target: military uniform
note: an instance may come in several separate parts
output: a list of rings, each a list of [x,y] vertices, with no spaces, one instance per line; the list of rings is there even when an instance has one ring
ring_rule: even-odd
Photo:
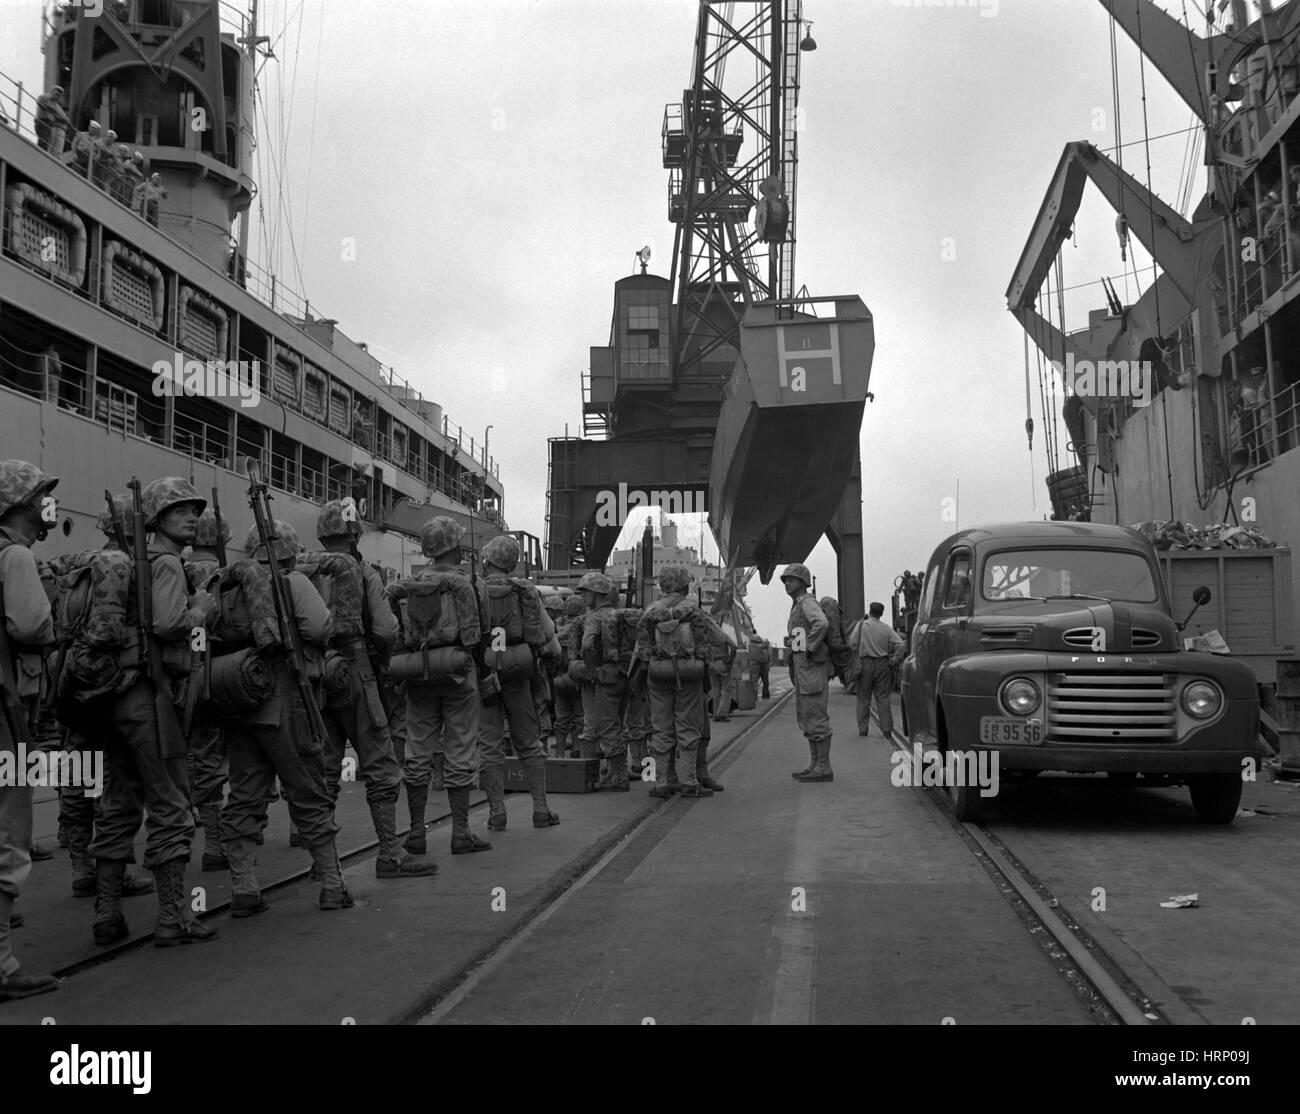
[[[772,655],[772,647],[769,641],[752,634],[749,640],[749,653],[761,691],[760,695],[764,699],[769,699],[771,695],[770,688],[770,666]]]
[[[592,681],[589,708],[593,742],[607,763],[607,774],[602,786],[627,788],[626,748],[622,738],[621,705],[627,679],[620,662],[621,650],[616,641],[611,645],[619,624],[618,610],[607,602],[614,589],[612,581],[602,573],[592,572],[584,575],[578,585],[579,590],[591,594],[588,611],[583,620],[581,655]]]
[[[28,546],[41,538],[57,516],[50,493],[59,481],[22,460],[0,461],[0,606],[3,612],[0,637],[6,639],[15,668],[14,675],[3,678],[21,716],[29,716],[39,698],[43,648],[53,642],[54,631],[49,601],[41,585],[36,561]],[[12,910],[30,871],[33,791],[32,787],[0,784],[0,1002],[55,990],[59,983],[50,975],[24,973],[13,951],[10,935]],[[0,715],[0,750],[16,755],[19,740]]]
[[[583,659],[582,645],[588,605],[585,599],[579,594],[566,603],[566,611],[571,612],[564,634],[564,651],[569,661],[569,678],[575,684],[573,733],[576,737],[577,755],[585,760],[600,756],[595,734],[596,714],[596,699],[594,678]]]
[[[578,595],[565,598],[563,606],[563,619],[557,631],[557,639],[561,648],[559,668],[554,683],[556,756],[578,756],[584,728],[582,685],[571,676],[570,668],[574,662],[581,662],[580,654],[582,622],[586,609],[585,603]]]
[[[429,785],[435,748],[439,745],[444,757],[444,780],[453,822],[451,848],[454,855],[491,849],[491,844],[469,833],[469,796],[481,766],[479,746],[481,708],[477,670],[473,661],[465,674],[439,674],[437,680],[407,678],[407,736],[405,776],[407,780],[413,830],[424,830],[424,800],[416,795],[419,787]],[[444,657],[450,662],[458,654],[481,660],[480,643],[481,629],[477,603],[470,581],[459,568],[462,528],[451,518],[437,516],[422,526],[421,551],[435,562],[433,566],[390,588],[389,597],[407,609],[404,620],[407,655],[418,654],[427,662],[431,651],[449,651]],[[455,613],[456,634],[453,641],[435,646],[413,622],[410,609],[412,593],[434,585]]]
[[[650,745],[655,761],[655,796],[665,797],[670,794],[670,763],[675,757],[675,769],[684,796],[711,796],[713,791],[699,784],[696,771],[704,717],[704,690],[705,664],[711,640],[709,626],[697,605],[686,596],[690,581],[689,573],[681,566],[665,566],[659,574],[659,585],[664,596],[644,611],[638,627],[638,653],[647,663],[647,693],[653,733]]]
[[[360,534],[360,522],[352,499],[330,501],[323,506],[317,521],[317,536],[327,548],[326,554],[308,556],[308,562],[330,556],[345,563],[346,572],[331,579],[332,598],[328,600],[334,625],[329,644],[349,662],[347,689],[329,694],[324,716],[328,734],[325,757],[326,783],[332,800],[337,800],[344,751],[350,739],[357,756],[359,779],[365,784],[367,801],[380,848],[376,863],[376,877],[389,878],[433,875],[438,869],[434,863],[413,861],[409,855],[424,852],[423,823],[411,832],[405,849],[396,837],[396,807],[402,778],[388,729],[388,715],[380,693],[381,676],[377,673],[374,658],[384,661],[392,654],[399,625],[386,601],[379,573],[360,559],[351,540]]]
[[[277,778],[293,824],[310,853],[321,884],[317,907],[326,911],[352,907],[353,902],[344,884],[337,854],[332,802],[325,790],[323,745],[313,734],[306,705],[288,665],[289,641],[276,610],[265,548],[255,527],[244,544],[250,559],[231,564],[221,576],[222,615],[211,643],[213,653],[226,657],[248,649],[270,672],[269,694],[258,703],[239,712],[215,712],[224,733],[229,761],[230,792],[222,813],[222,833],[232,877],[232,916],[244,918],[267,908],[255,872],[255,850]],[[286,620],[296,624],[309,674],[316,673],[331,632],[330,612],[309,580],[290,565],[282,571],[291,615]],[[295,559],[300,547],[291,525],[276,520],[275,560],[287,563]]]
[[[549,809],[546,794],[546,755],[540,739],[532,682],[540,654],[549,648],[555,633],[546,616],[536,588],[528,582],[511,578],[507,572],[517,566],[521,550],[516,540],[507,534],[489,540],[481,550],[486,573],[478,586],[481,631],[485,662],[496,674],[500,689],[496,697],[485,702],[480,712],[481,785],[489,797],[489,829],[500,831],[505,829],[503,728],[509,723],[511,746],[524,771],[533,800],[533,827],[544,828],[559,824],[559,817]]]
[[[830,625],[820,605],[808,592],[812,578],[805,565],[791,564],[780,576],[789,593],[793,585],[802,583],[802,587],[792,593],[793,604],[788,621],[791,678],[795,688],[797,724],[808,740],[811,759],[809,768],[791,775],[800,780],[817,782],[834,780],[829,758],[832,733],[828,711],[828,691],[831,662],[826,640]],[[797,638],[802,639],[804,650],[793,650]]]
[[[204,871],[226,870],[230,867],[221,840],[221,814],[229,770],[224,741],[220,728],[215,722],[195,721],[190,735],[188,767],[191,805],[205,837],[201,866]],[[230,539],[230,526],[223,519],[219,533],[214,513],[208,508],[199,519],[191,552],[185,563],[186,574],[193,585],[205,588],[221,567],[215,549],[218,544],[225,545]],[[193,676],[191,683],[197,685],[199,679]]]

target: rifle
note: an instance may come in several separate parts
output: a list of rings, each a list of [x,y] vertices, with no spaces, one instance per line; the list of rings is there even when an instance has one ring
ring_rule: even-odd
[[[6,626],[3,592],[0,588],[0,706],[14,746],[29,752],[35,749],[29,726],[26,709],[18,693],[15,663]]]
[[[375,681],[380,704],[385,714],[386,720],[392,716],[392,707],[385,691],[387,670],[380,654],[376,648],[373,636],[373,618],[371,613],[365,579],[365,563],[359,551],[354,545],[351,550],[351,554],[357,562],[361,576],[361,600],[364,650],[370,662]]]
[[[247,467],[250,483],[248,496],[261,543],[265,547],[273,600],[285,643],[289,648],[288,665],[291,678],[305,707],[309,727],[318,746],[323,747],[328,743],[328,733],[307,674],[305,653],[300,632],[292,609],[289,589],[275,553],[274,542],[278,539],[269,509],[270,495],[257,461],[249,457]]]
[[[132,531],[132,552],[137,600],[138,654],[147,656],[146,674],[152,691],[152,719],[162,760],[184,759],[188,750],[176,713],[171,686],[164,672],[161,645],[153,630],[152,570],[148,552],[140,482],[133,476],[129,486],[133,498]],[[114,513],[115,534],[121,532]]]
[[[212,506],[216,528],[216,540],[215,549],[217,554],[219,566],[224,569],[228,563],[223,534],[223,519],[219,502],[219,491],[215,485],[212,489]]]

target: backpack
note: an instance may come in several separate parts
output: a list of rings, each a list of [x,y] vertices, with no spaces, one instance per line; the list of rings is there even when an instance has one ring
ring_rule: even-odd
[[[56,578],[57,602],[54,613],[56,643],[61,650],[79,641],[95,649],[119,647],[124,643],[133,587],[132,562],[128,554],[116,549],[85,551],[65,560]]]
[[[636,648],[640,620],[643,613],[641,609],[633,608],[618,609],[618,633],[619,659],[620,665],[626,667],[631,661],[636,652]]]
[[[597,615],[599,629],[600,651],[601,660],[606,664],[617,664],[621,661],[620,646],[622,627],[619,617],[619,610],[612,607],[601,608]]]
[[[330,611],[332,622],[331,641],[343,641],[364,637],[363,606],[365,589],[361,568],[357,561],[348,554],[326,551],[315,551],[297,560],[296,569],[308,578]]]
[[[213,651],[216,656],[254,646],[261,648],[278,645],[282,640],[268,568],[257,561],[241,559],[221,570],[208,582],[207,589],[217,602],[218,610],[209,626],[210,638],[215,645]]]
[[[670,611],[656,611],[653,618],[654,638],[652,648],[652,656],[658,660],[679,659],[691,659],[695,657],[695,645],[691,621],[693,609],[689,604],[679,604]]]
[[[548,640],[545,634],[540,598],[528,581],[517,578],[484,580],[481,598],[481,628],[483,632],[491,632],[499,628],[504,631],[507,645],[527,644],[540,649]]]
[[[400,602],[407,649],[436,648],[458,644],[471,649],[478,645],[481,633],[478,602],[470,582],[460,573],[452,571],[438,571],[423,576],[408,578],[394,587],[392,594]]]
[[[820,603],[829,625],[825,640],[826,646],[832,651],[841,651],[847,646],[842,625],[842,612],[838,602],[831,597],[825,597]]]

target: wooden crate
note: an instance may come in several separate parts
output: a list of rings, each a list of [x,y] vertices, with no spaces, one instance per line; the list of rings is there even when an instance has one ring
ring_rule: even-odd
[[[548,793],[584,793],[593,792],[599,779],[599,758],[547,758],[547,774],[546,787]],[[525,771],[517,757],[507,757],[505,764],[505,791],[528,792],[528,784]]]
[[[1291,586],[1291,550],[1284,548],[1249,550],[1172,550],[1159,553],[1175,619],[1181,621],[1193,607],[1192,594],[1195,587],[1203,584],[1212,590],[1212,600],[1196,612],[1183,636],[1188,637],[1217,629],[1228,644],[1232,656],[1243,660],[1253,668],[1261,684],[1271,684],[1276,682],[1276,658],[1294,656],[1294,616]]]

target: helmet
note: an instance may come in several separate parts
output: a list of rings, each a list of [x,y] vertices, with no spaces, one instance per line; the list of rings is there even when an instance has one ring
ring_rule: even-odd
[[[806,566],[800,563],[794,563],[787,566],[779,578],[784,582],[788,578],[795,578],[800,579],[804,583],[805,587],[810,587],[812,583],[812,577],[810,572]]]
[[[215,515],[210,508],[203,512],[198,521],[192,545],[196,547],[209,548],[214,548],[219,544],[227,543],[230,539],[231,531],[229,523],[223,518],[221,523],[220,538],[218,534]]]
[[[131,502],[126,495],[113,495],[114,515],[125,536],[129,530],[129,517],[131,513]],[[109,515],[107,504],[100,510],[96,523],[97,529],[107,537],[112,538],[117,537],[114,524]]]
[[[460,546],[464,535],[464,529],[454,520],[445,516],[437,516],[425,523],[420,532],[421,549],[424,555],[436,558]]]
[[[59,483],[58,478],[47,474],[26,461],[11,459],[0,461],[0,516],[14,508],[23,506],[52,490]]]
[[[281,560],[297,556],[301,549],[301,544],[294,528],[285,520],[274,519],[276,559]],[[253,560],[266,560],[265,550],[261,543],[260,533],[255,525],[250,531],[246,539],[244,548],[247,555]]]
[[[508,534],[503,534],[489,540],[482,548],[481,555],[483,562],[508,571],[513,571],[518,564],[521,554],[521,548],[516,538]]]
[[[550,614],[557,615],[562,613],[564,605],[564,598],[553,592],[547,594],[542,597],[543,608]]]
[[[321,507],[316,524],[316,534],[319,539],[331,536],[348,535],[361,535],[362,527],[355,502],[351,497],[340,500],[330,500]]]
[[[583,614],[588,610],[585,601],[579,596],[574,595],[565,599],[563,605],[563,612],[565,616],[572,617],[576,617]]]
[[[146,528],[151,529],[155,527],[159,518],[171,508],[186,503],[197,503],[200,516],[208,503],[188,481],[180,477],[165,477],[153,481],[143,490],[142,501]]]
[[[659,574],[658,583],[661,591],[671,594],[679,592],[685,592],[689,589],[691,578],[690,572],[683,566],[677,565],[669,565],[662,568]]]
[[[591,591],[599,597],[607,597],[614,587],[612,580],[603,573],[592,571],[583,575],[578,584],[579,591]]]

